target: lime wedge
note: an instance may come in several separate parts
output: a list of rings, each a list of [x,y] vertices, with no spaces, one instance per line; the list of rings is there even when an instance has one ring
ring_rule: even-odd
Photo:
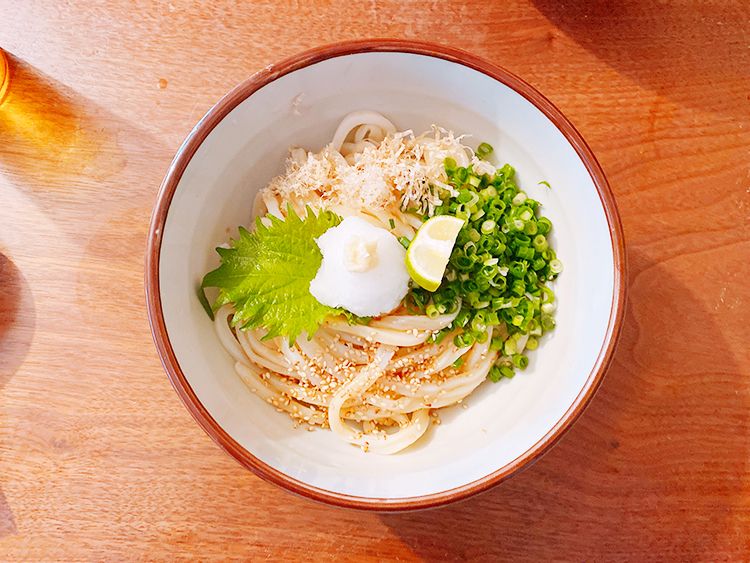
[[[406,267],[411,278],[420,286],[429,291],[434,291],[439,287],[458,234],[464,224],[464,220],[451,216],[441,215],[430,218],[419,228],[415,237],[410,244],[406,254]]]

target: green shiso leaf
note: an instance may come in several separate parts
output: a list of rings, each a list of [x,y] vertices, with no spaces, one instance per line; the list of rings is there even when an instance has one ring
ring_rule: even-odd
[[[237,329],[260,328],[267,330],[266,338],[283,336],[293,341],[304,331],[310,338],[328,316],[342,314],[341,310],[321,304],[310,294],[309,287],[321,264],[322,256],[315,240],[330,228],[339,224],[342,219],[330,211],[320,211],[317,215],[308,207],[306,217],[302,218],[290,207],[285,221],[269,214],[270,225],[266,226],[258,219],[253,233],[239,226],[239,238],[230,241],[230,248],[216,248],[222,264],[204,277],[201,288],[214,287],[219,288],[219,295],[213,305],[213,311],[230,302],[236,308],[233,323]]]

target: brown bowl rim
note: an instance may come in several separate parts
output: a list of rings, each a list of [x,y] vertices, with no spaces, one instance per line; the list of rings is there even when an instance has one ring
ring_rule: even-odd
[[[265,480],[305,497],[343,507],[381,511],[413,510],[438,506],[464,499],[500,483],[536,461],[553,446],[579,417],[597,390],[611,361],[620,332],[626,299],[626,256],[621,222],[614,197],[601,167],[587,143],[567,118],[543,95],[524,81],[501,67],[459,49],[422,42],[391,39],[369,39],[322,46],[300,53],[262,69],[240,84],[218,101],[196,125],[179,148],[160,187],[153,212],[148,235],[145,271],[145,286],[148,316],[153,338],[163,366],[175,390],[196,421],[218,445],[241,464]],[[259,460],[233,439],[214,419],[193,392],[178,362],[167,333],[162,309],[159,281],[159,264],[163,231],[173,195],[188,164],[199,147],[216,125],[240,103],[262,87],[286,74],[331,58],[367,52],[398,52],[428,56],[463,65],[478,71],[504,84],[528,100],[554,123],[574,148],[589,172],[603,205],[609,227],[614,259],[614,291],[606,335],[595,364],[579,394],[561,419],[535,444],[512,462],[477,480],[449,490],[422,496],[392,499],[364,497],[343,494],[313,486],[293,478]]]

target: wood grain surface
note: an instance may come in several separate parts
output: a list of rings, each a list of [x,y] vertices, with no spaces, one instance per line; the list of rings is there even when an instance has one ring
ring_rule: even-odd
[[[7,560],[342,559],[347,560],[747,560],[750,556],[750,352],[750,7],[745,1],[667,2],[535,2],[347,1],[172,2],[0,0],[0,44],[9,54],[13,83],[0,113],[0,559]],[[143,297],[143,259],[146,231],[157,188],[177,147],[198,118],[229,88],[272,61],[323,43],[375,36],[430,40],[469,50],[509,69],[542,91],[574,122],[597,155],[611,183],[622,215],[629,254],[629,301],[623,335],[614,363],[590,408],[555,449],[523,473],[487,493],[456,505],[420,513],[383,515],[335,509],[293,496],[253,476],[220,451],[194,422],[166,380],[151,340]]]

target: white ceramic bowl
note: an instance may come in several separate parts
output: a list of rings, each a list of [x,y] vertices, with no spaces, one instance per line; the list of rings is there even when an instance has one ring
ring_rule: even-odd
[[[394,41],[366,41],[316,49],[266,68],[233,90],[205,115],[182,145],[164,180],[153,215],[147,259],[146,285],[149,315],[157,348],[173,385],[200,425],[229,453],[264,478],[312,498],[346,506],[391,510],[432,506],[465,497],[501,481],[545,452],[578,416],[595,391],[612,354],[624,308],[624,257],[622,233],[613,198],[601,169],[583,139],[555,107],[534,89],[504,70],[459,51],[429,45]],[[554,245],[566,268],[554,287],[559,301],[557,328],[532,356],[528,370],[498,384],[485,383],[469,397],[467,407],[441,410],[442,424],[404,452],[389,457],[364,453],[326,431],[307,432],[293,429],[290,420],[253,395],[238,378],[195,294],[201,275],[218,264],[214,248],[241,224],[248,224],[255,192],[281,171],[290,144],[317,150],[329,141],[339,120],[350,111],[370,108],[388,116],[400,129],[425,130],[434,123],[492,144],[499,159],[515,166],[521,187],[543,203],[544,212],[554,223]],[[552,190],[537,184],[548,180]]]

